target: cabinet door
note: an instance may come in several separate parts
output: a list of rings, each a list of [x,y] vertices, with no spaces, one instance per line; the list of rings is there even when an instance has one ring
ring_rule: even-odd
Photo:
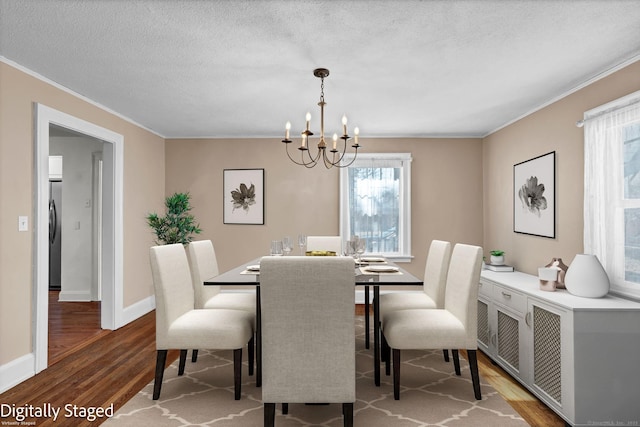
[[[489,312],[490,302],[484,298],[479,296],[477,304],[478,304],[477,312],[478,322],[478,344],[479,348],[489,355],[491,355],[490,342],[491,332],[490,327]]]
[[[496,359],[504,369],[508,371],[513,375],[523,380],[527,378],[527,359],[526,346],[522,345],[527,335],[526,327],[521,314],[518,314],[498,304],[494,304],[495,310],[495,321],[493,342],[495,346],[495,351]]]
[[[562,361],[562,311],[530,299],[528,307],[527,320],[531,327],[532,351],[532,386],[550,398],[557,406],[562,407],[563,400]]]

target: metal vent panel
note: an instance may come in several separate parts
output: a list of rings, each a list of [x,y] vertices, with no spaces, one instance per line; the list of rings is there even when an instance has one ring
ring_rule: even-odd
[[[489,346],[489,326],[488,305],[481,301],[478,301],[478,308],[477,312],[478,320],[478,340],[487,346]]]
[[[562,403],[561,396],[561,319],[559,315],[543,309],[534,305],[533,312],[533,316],[534,326],[533,330],[534,346],[534,384],[544,391],[559,403]]]
[[[519,361],[519,322],[512,317],[498,310],[498,355],[517,370],[520,370]]]

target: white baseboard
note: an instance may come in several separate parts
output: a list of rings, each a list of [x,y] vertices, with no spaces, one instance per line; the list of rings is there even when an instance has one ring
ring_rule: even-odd
[[[141,317],[146,314],[155,309],[156,306],[155,301],[155,297],[156,296],[152,295],[129,306],[123,309],[122,324],[118,327],[121,327]]]
[[[68,302],[87,302],[92,301],[92,296],[90,290],[82,291],[69,291],[61,290],[59,297],[59,301]]]
[[[28,354],[20,357],[0,366],[0,394],[8,390],[29,378],[33,377],[35,374],[35,359],[33,353]]]

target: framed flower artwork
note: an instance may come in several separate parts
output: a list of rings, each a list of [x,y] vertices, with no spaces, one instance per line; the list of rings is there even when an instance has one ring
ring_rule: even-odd
[[[253,224],[264,225],[264,169],[225,169],[223,172],[223,224]]]
[[[514,220],[514,232],[550,238],[555,238],[555,151],[548,153],[514,165],[514,194],[513,198]]]

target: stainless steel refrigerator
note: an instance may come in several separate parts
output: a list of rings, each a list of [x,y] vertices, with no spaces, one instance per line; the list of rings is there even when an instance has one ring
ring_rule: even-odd
[[[62,182],[51,180],[49,186],[49,192],[50,196],[49,205],[49,290],[61,290],[61,234],[62,230],[61,226],[62,190]]]

